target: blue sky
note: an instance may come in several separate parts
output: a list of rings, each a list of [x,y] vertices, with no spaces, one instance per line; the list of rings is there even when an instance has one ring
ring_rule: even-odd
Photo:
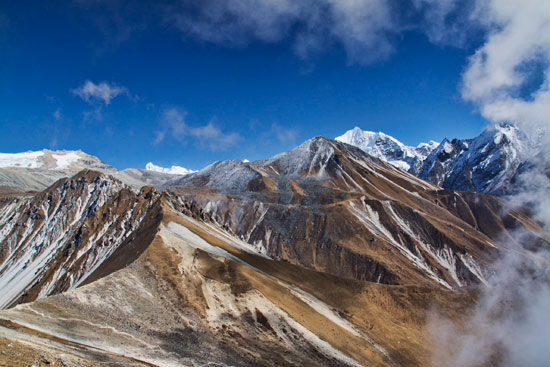
[[[387,15],[378,23],[380,9],[370,9],[376,18],[363,17],[349,21],[350,9],[328,9],[333,21],[310,20],[309,9],[295,9],[285,0],[275,11],[257,6],[258,0],[244,0],[238,3],[250,7],[251,19],[237,22],[236,7],[217,8],[216,2],[204,1],[206,10],[190,1],[126,4],[122,1],[81,0],[46,6],[42,1],[7,2],[0,5],[0,129],[0,152],[14,152],[43,149],[81,149],[119,168],[142,167],[149,161],[165,166],[175,164],[197,170],[218,159],[261,159],[289,149],[310,137],[320,135],[333,138],[356,126],[368,130],[383,131],[412,146],[423,141],[474,137],[488,124],[474,98],[465,98],[461,89],[468,60],[483,43],[484,37],[467,33],[476,27],[468,26],[454,35],[446,35],[430,17],[429,8],[408,13],[411,9],[399,8],[398,19]],[[444,20],[448,24],[461,10],[457,6]],[[210,19],[212,9],[225,13],[223,18]]]

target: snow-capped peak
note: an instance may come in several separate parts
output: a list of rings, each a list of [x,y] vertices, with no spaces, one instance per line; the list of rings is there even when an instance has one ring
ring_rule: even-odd
[[[455,138],[451,141],[444,139],[439,148],[435,149],[418,169],[412,172],[420,177],[445,188],[467,191],[473,191],[496,194],[506,194],[509,185],[521,164],[537,151],[539,143],[531,140],[513,124],[501,123],[487,128],[478,136],[472,139],[460,140]]]
[[[342,142],[355,146],[364,151],[368,154],[378,158],[406,171],[426,158],[439,144],[433,140],[428,143],[421,143],[416,147],[407,146],[398,140],[382,132],[365,131],[356,127],[334,139]]]
[[[151,162],[150,162],[146,164],[145,169],[149,171],[151,171],[165,173],[176,175],[186,175],[192,173],[197,171],[187,169],[183,167],[174,165],[169,168],[162,167],[156,165]]]
[[[13,167],[20,168],[34,168],[52,170],[62,170],[73,169],[77,170],[85,168],[102,167],[108,167],[99,158],[86,154],[80,150],[76,151],[69,151],[63,150],[53,151],[45,149],[40,151],[30,151],[19,153],[0,153],[0,168],[9,168]]]
[[[0,168],[14,167],[33,168],[38,168],[42,166],[41,158],[45,155],[43,151],[27,151],[29,152],[17,153],[0,153]]]

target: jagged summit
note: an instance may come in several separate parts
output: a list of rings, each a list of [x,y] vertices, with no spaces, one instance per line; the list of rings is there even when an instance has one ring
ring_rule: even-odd
[[[357,147],[369,154],[385,161],[403,170],[407,171],[425,159],[439,144],[433,141],[426,143],[421,143],[416,147],[407,146],[396,139],[382,132],[364,131],[357,126],[335,139]]]
[[[463,140],[457,139],[450,140],[444,139],[438,148],[433,151],[417,169],[411,172],[419,177],[427,180],[443,187],[457,190],[472,191],[496,194],[503,194],[510,190],[509,186],[520,165],[534,155],[538,148],[538,143],[529,141],[526,135],[512,124],[503,123],[488,127],[476,138]]]
[[[304,142],[292,150],[277,155],[271,158],[253,163],[253,166],[264,169],[270,169],[282,175],[312,175],[323,176],[325,169],[328,165],[330,160],[334,157],[337,148],[334,141],[328,139],[320,136],[318,136]]]
[[[439,144],[433,141],[419,144],[416,148],[406,146],[387,134],[364,131],[356,127],[336,139],[358,147],[366,152],[432,183],[445,188],[466,191],[472,191],[495,194],[504,194],[510,190],[510,185],[520,166],[537,152],[540,143],[531,141],[514,124],[502,123],[487,128],[478,137],[470,139],[445,139]]]

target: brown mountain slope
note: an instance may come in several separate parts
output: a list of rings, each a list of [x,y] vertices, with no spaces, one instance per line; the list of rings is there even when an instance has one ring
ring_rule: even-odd
[[[432,288],[408,286],[391,286],[340,278],[262,256],[252,252],[242,243],[213,226],[200,220],[200,212],[190,212],[195,218],[179,213],[164,199],[161,219],[153,241],[133,263],[94,282],[63,294],[42,299],[0,313],[0,333],[11,342],[30,348],[25,354],[57,364],[61,358],[67,366],[105,364],[112,365],[189,365],[276,366],[420,366],[427,365],[430,351],[423,329],[427,310],[435,306],[445,310],[451,318],[460,318],[473,297],[463,291],[450,292]],[[9,361],[15,366],[24,359],[20,358]]]
[[[317,270],[348,278],[368,280],[388,284],[435,285],[450,288],[486,282],[488,265],[497,258],[503,249],[503,236],[510,238],[506,230],[525,225],[525,217],[504,207],[500,200],[486,195],[443,190],[366,154],[355,147],[323,138],[313,138],[291,151],[267,160],[247,163],[236,161],[218,162],[201,171],[167,183],[165,187],[176,197],[195,204],[222,226],[243,240],[255,246],[256,250],[272,257]],[[534,236],[539,236],[539,228],[530,226]]]

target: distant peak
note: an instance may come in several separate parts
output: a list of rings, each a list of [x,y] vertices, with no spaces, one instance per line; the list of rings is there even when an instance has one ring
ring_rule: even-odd
[[[87,154],[79,150],[54,150],[45,149],[38,151],[29,151],[18,153],[0,153],[0,168],[28,168],[37,169],[60,170],[73,169],[77,170],[87,168],[95,168],[91,166],[101,165],[103,167],[107,167],[99,158]]]
[[[413,166],[424,159],[439,145],[435,142],[425,143],[421,143],[416,147],[407,146],[393,137],[382,132],[376,132],[363,130],[355,126],[352,130],[349,130],[342,135],[335,138],[335,140],[352,145],[362,150],[368,154],[387,162],[403,170],[408,170]]]
[[[151,162],[148,162],[145,167],[146,170],[156,172],[172,174],[177,175],[186,175],[192,173],[197,171],[190,170],[180,166],[177,166],[173,165],[169,168],[162,167],[156,165]]]

